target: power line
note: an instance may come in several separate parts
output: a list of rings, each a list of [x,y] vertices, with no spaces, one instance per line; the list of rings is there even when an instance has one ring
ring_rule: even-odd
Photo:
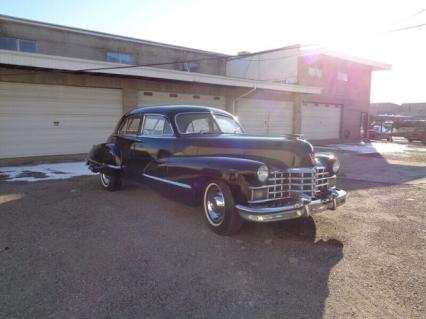
[[[426,12],[426,9],[422,9],[406,17],[399,20],[395,23],[393,23],[393,25],[398,24],[402,22],[404,22],[413,18],[420,15],[425,12]]]
[[[421,23],[423,24],[420,24],[408,26],[403,27],[394,29],[388,30],[382,33],[390,33],[402,31],[407,30],[413,29],[426,26],[426,23]]]

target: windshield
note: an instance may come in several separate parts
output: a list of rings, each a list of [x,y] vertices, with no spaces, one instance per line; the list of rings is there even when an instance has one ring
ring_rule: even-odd
[[[243,133],[241,128],[239,124],[231,117],[223,115],[215,114],[214,116],[210,113],[183,113],[176,116],[176,124],[181,134],[216,134],[220,133],[235,134],[239,134]]]
[[[241,128],[239,124],[232,118],[228,116],[225,116],[216,114],[215,117],[216,121],[218,124],[220,128],[223,133],[237,134],[241,134],[243,133]]]

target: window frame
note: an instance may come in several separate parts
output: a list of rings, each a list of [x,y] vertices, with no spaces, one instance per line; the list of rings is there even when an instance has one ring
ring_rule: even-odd
[[[188,72],[199,73],[200,67],[200,63],[198,62],[182,62],[180,66],[180,71]]]
[[[116,63],[128,65],[134,65],[135,63],[135,58],[134,54],[121,52],[113,51],[107,51],[106,54],[106,61],[112,63]],[[118,61],[113,61],[109,60],[109,56],[110,54],[113,55],[117,55]],[[129,63],[123,62],[122,56],[127,56],[130,58],[131,62],[132,63]]]
[[[16,50],[14,49],[2,49],[5,50],[18,52],[33,53],[37,53],[37,41],[35,40],[30,39],[14,38],[16,37],[1,36],[0,38],[5,39],[14,40],[16,48]],[[21,50],[22,44],[23,41],[30,42],[34,43],[34,51]]]
[[[139,131],[139,135],[140,137],[157,138],[164,138],[176,137],[174,129],[170,120],[167,116],[163,114],[153,113],[146,113],[148,114],[143,114],[143,119],[141,123]],[[163,132],[162,134],[154,135],[149,135],[143,134],[143,131],[146,119],[146,118],[150,116],[152,116],[161,117],[165,119],[165,122],[168,122],[171,132],[170,134],[164,134],[164,126],[163,128]]]

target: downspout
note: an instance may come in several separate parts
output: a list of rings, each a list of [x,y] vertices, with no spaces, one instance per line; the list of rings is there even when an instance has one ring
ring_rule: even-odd
[[[256,84],[253,88],[239,96],[234,99],[232,105],[232,112],[235,117],[236,113],[235,115],[236,108],[236,102],[242,98],[243,98],[249,95],[254,92],[257,89]]]

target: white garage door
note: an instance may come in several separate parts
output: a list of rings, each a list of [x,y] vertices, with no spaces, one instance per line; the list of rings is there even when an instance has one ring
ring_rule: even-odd
[[[192,94],[170,93],[166,92],[140,91],[138,91],[138,106],[149,106],[162,105],[175,104],[196,105],[207,106],[225,109],[225,98],[222,96],[216,96],[206,95]]]
[[[87,153],[93,144],[105,141],[109,134],[111,134],[122,112],[122,105],[121,90],[49,85],[44,85],[0,82],[0,158]]]
[[[340,136],[341,106],[336,104],[305,103],[303,103],[301,115],[302,119],[301,131],[305,138],[309,140],[315,140],[338,139]]]
[[[292,102],[286,101],[278,101],[242,98],[236,102],[236,114],[238,117],[240,122],[245,129],[246,132],[250,134],[260,135],[279,136],[287,134],[292,134],[293,110],[293,106]]]

